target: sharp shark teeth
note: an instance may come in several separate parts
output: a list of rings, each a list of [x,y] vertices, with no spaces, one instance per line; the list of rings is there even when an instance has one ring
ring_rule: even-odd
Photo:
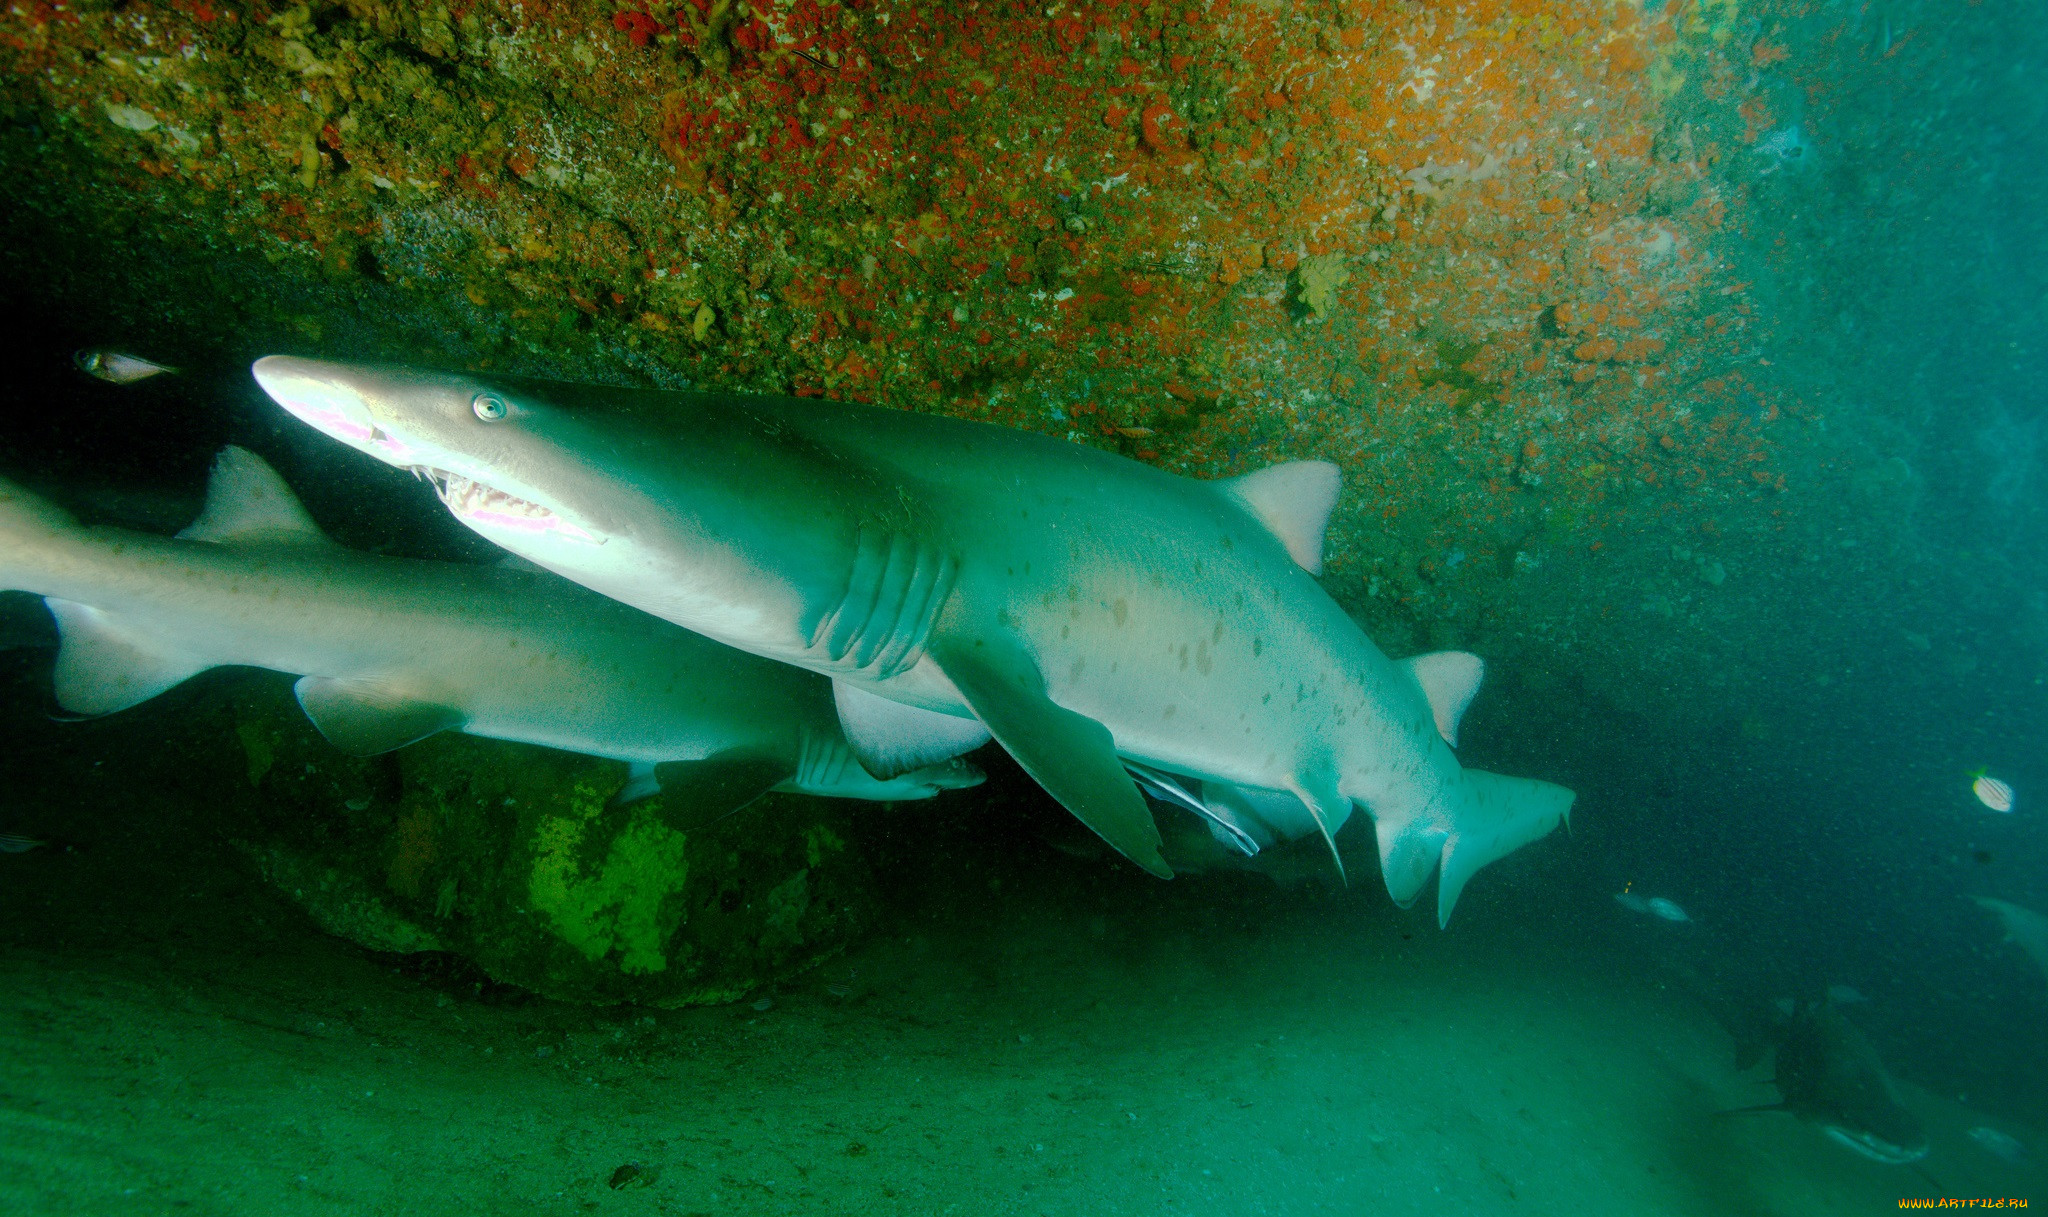
[[[438,498],[458,517],[480,525],[529,533],[550,534],[593,544],[603,544],[602,540],[568,521],[549,508],[479,481],[432,466],[412,466],[412,473],[433,485]]]

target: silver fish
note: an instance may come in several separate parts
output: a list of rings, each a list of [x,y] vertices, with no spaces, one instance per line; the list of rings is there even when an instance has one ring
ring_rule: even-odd
[[[1967,1135],[1987,1152],[2009,1163],[2020,1163],[2028,1157],[2027,1149],[2023,1143],[2003,1131],[1987,1126],[1976,1126],[1967,1130]]]
[[[83,372],[100,380],[119,385],[131,384],[162,374],[175,374],[178,369],[117,351],[93,348],[80,350],[74,353],[74,364]]]

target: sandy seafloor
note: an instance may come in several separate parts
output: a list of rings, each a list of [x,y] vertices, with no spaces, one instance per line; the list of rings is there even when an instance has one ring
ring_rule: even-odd
[[[1213,901],[1181,883],[1171,899],[1092,901],[1074,879],[1090,870],[1068,858],[1041,884],[962,884],[936,855],[928,888],[889,920],[890,932],[776,990],[772,1005],[657,1012],[547,1004],[359,951],[319,933],[229,868],[206,865],[206,844],[162,837],[139,818],[80,852],[0,856],[0,1212],[11,1214],[1296,1213],[1847,1214],[1896,1209],[1901,1196],[2045,1196],[2039,1165],[1999,1162],[1964,1135],[1985,1116],[1913,1089],[1935,1147],[1918,1169],[1866,1162],[1784,1115],[1717,1120],[1715,1110],[1775,1099],[1762,1073],[1736,1074],[1728,1037],[1684,996],[1642,982],[1605,948],[1533,927],[1540,892],[1505,877],[1475,885],[1449,933],[1369,892],[1343,900],[1288,899],[1248,917],[1242,888],[1211,879]],[[2040,1131],[1999,1124],[2038,1146]],[[642,1175],[611,1186],[628,1162]]]

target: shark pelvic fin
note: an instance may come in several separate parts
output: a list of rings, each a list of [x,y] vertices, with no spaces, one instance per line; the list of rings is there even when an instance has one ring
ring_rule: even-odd
[[[1329,518],[1341,489],[1341,471],[1337,465],[1323,461],[1296,461],[1269,466],[1249,474],[1215,483],[1220,491],[1250,513],[1285,546],[1296,563],[1311,574],[1322,573],[1322,547]]]
[[[922,709],[879,696],[842,680],[833,680],[834,699],[843,732],[864,770],[882,781],[961,755],[989,741],[990,730],[977,720]]]
[[[1335,845],[1333,822],[1340,828],[1350,813],[1350,802],[1339,791],[1334,773],[1307,775],[1295,785],[1295,792],[1311,815],[1326,844],[1342,884],[1348,888],[1348,876],[1340,853]]]
[[[1456,816],[1442,847],[1438,915],[1440,928],[1445,925],[1466,883],[1480,868],[1548,834],[1566,817],[1575,796],[1572,791],[1550,783],[1468,769],[1463,772],[1471,796]]]
[[[1160,853],[1161,838],[1148,806],[1117,755],[1111,733],[1102,723],[1056,705],[1046,694],[1042,676],[1028,657],[977,641],[949,640],[943,651],[934,650],[933,657],[989,731],[1034,779],[1067,809],[1131,861],[1161,879],[1174,874]]]
[[[49,596],[44,600],[56,620],[61,640],[54,672],[54,694],[63,709],[82,715],[101,715],[125,709],[155,696],[214,665],[210,660],[194,657],[136,627],[133,623],[93,607]]]
[[[1484,673],[1484,661],[1478,656],[1465,652],[1445,651],[1415,655],[1401,662],[1424,692],[1440,735],[1453,747],[1457,747],[1459,726],[1463,715],[1479,689]]]
[[[690,831],[710,826],[758,800],[761,796],[795,776],[795,767],[786,760],[740,753],[726,753],[695,761],[664,762],[652,766],[651,771],[634,765],[626,785],[613,797],[612,806],[620,806],[659,792],[663,797],[663,818],[677,831]]]
[[[210,475],[205,503],[199,518],[177,535],[180,539],[221,543],[242,541],[327,543],[327,539],[283,480],[263,459],[243,448],[229,444],[217,455]]]
[[[327,740],[342,751],[361,757],[394,750],[444,730],[462,727],[465,716],[457,710],[418,699],[408,691],[374,680],[305,676],[293,688],[303,711]]]

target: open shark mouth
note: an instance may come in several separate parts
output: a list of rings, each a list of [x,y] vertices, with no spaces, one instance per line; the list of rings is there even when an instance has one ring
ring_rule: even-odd
[[[413,466],[412,473],[434,486],[437,496],[456,517],[476,528],[498,532],[510,532],[538,538],[557,537],[600,546],[605,540],[571,523],[549,508],[472,479],[430,466]]]

